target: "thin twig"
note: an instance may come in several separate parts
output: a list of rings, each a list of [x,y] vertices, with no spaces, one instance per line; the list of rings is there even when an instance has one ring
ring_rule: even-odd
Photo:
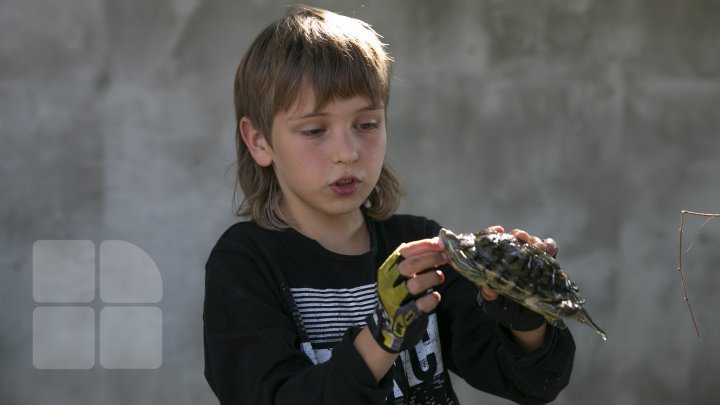
[[[720,214],[703,213],[684,210],[681,210],[681,216],[679,232],[679,244],[678,267],[677,269],[680,274],[682,290],[683,288],[684,300],[688,307],[693,324],[698,337],[702,342],[702,338],[688,297],[684,275],[682,267],[683,238],[684,222],[685,215],[691,215],[708,217],[699,228],[702,229],[708,222],[714,218],[720,217]],[[687,250],[689,251],[695,241],[693,240]]]

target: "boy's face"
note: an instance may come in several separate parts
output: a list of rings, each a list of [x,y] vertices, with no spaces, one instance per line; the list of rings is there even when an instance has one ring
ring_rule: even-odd
[[[316,112],[313,92],[306,88],[297,102],[288,110],[275,115],[272,125],[272,145],[270,152],[272,163],[282,191],[281,210],[295,221],[331,219],[339,215],[355,214],[374,188],[379,178],[383,163],[386,145],[385,111],[383,106],[374,105],[368,98],[361,96],[334,100]]]

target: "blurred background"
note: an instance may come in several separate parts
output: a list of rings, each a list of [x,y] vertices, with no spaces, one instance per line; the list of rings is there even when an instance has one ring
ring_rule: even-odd
[[[684,299],[678,272],[680,210],[720,213],[720,3],[716,0],[465,0],[449,1],[407,0],[327,1],[307,2],[365,20],[384,36],[396,61],[389,115],[389,162],[404,181],[408,193],[400,211],[427,216],[458,232],[470,232],[495,223],[555,238],[560,244],[559,261],[580,287],[591,316],[609,332],[607,342],[578,322],[568,322],[578,345],[572,381],[555,404],[720,404],[720,293],[720,219],[701,226],[704,218],[687,217],[685,239],[693,248],[682,254],[689,295],[704,340],[698,340]],[[192,0],[115,1],[103,0],[0,0],[0,404],[217,404],[203,377],[202,318],[204,263],[216,239],[233,221],[234,117],[232,103],[232,78],[240,57],[260,30],[285,12],[286,1]],[[162,298],[155,304],[162,312],[162,365],[155,369],[121,370],[96,366],[79,370],[36,369],[33,360],[33,312],[40,305],[33,297],[33,244],[39,240],[128,241],[152,257],[162,278]],[[479,393],[456,378],[455,387],[463,403],[506,404],[503,400]],[[88,306],[98,311],[105,305],[98,295]]]

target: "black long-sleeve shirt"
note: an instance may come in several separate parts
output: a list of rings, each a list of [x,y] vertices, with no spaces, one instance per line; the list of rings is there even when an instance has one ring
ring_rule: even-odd
[[[458,404],[447,370],[454,372],[478,389],[522,403],[542,403],[551,401],[568,384],[576,347],[569,331],[549,327],[543,347],[526,354],[515,344],[507,331],[485,315],[476,303],[477,287],[460,276],[448,266],[443,267],[445,282],[437,288],[443,298],[432,315],[424,338],[417,346],[402,353],[393,367],[378,384],[354,347],[353,340],[377,304],[376,279],[379,265],[401,243],[437,236],[439,224],[421,217],[397,215],[384,222],[367,220],[372,242],[370,251],[360,255],[341,255],[324,249],[321,245],[293,230],[273,231],[261,228],[252,222],[238,222],[223,234],[212,251],[206,265],[206,286],[204,314],[205,374],[209,384],[223,405],[238,404]]]

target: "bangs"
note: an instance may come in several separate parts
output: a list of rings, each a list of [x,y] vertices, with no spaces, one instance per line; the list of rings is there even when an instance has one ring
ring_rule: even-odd
[[[301,94],[303,88],[313,88],[316,104],[315,109],[319,110],[333,100],[360,96],[367,97],[375,107],[384,107],[388,104],[392,59],[386,52],[376,33],[366,24],[361,21],[338,15],[326,16],[321,29],[315,24],[305,22],[297,29],[288,31],[296,33],[291,39],[284,41],[284,62],[278,65],[287,67],[280,72],[274,85],[275,90],[273,112],[288,110]]]
[[[378,71],[380,67],[372,65],[373,60],[369,60],[360,54],[339,54],[323,53],[316,56],[308,56],[304,62],[308,65],[303,71],[307,72],[302,82],[313,89],[317,105],[316,110],[322,108],[328,103],[336,99],[343,99],[358,96],[367,97],[375,107],[384,107],[387,103],[388,83]]]

